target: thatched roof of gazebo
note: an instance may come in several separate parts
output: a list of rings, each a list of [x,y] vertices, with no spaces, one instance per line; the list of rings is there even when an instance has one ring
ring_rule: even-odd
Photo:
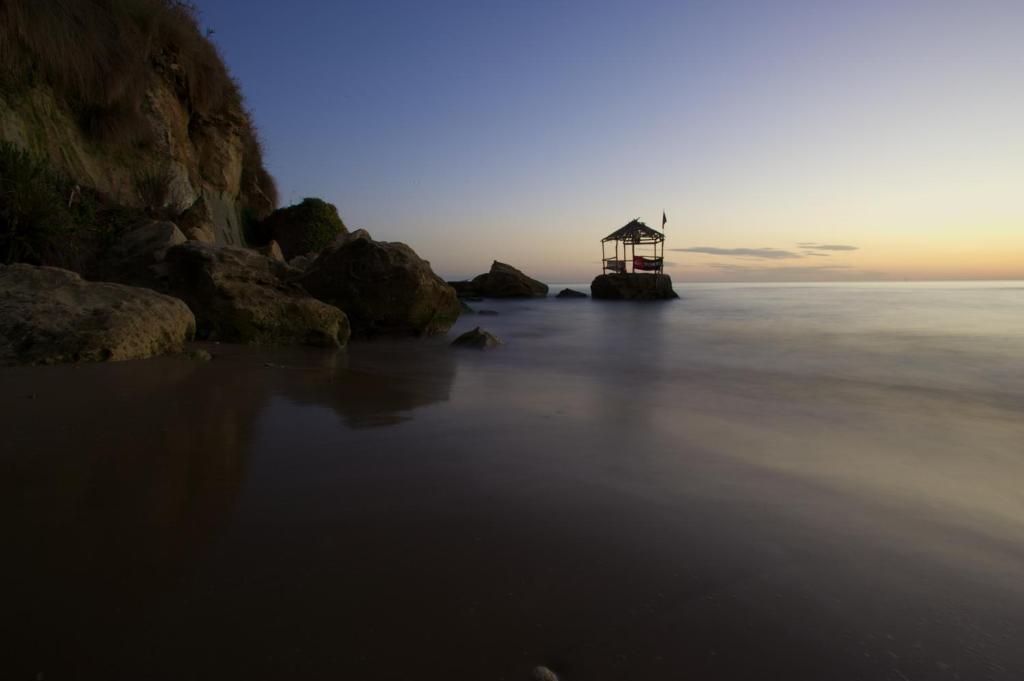
[[[601,242],[614,241],[622,241],[635,244],[646,243],[659,243],[665,240],[664,234],[653,229],[637,219],[635,219],[624,226],[616,230],[604,238]]]

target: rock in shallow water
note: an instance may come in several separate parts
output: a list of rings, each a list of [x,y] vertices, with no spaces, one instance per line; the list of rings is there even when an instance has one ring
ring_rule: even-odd
[[[196,325],[194,315],[182,301],[150,290],[120,284],[89,282],[70,271],[54,268],[17,264],[0,267],[0,364],[50,364],[68,362],[113,361],[135,359],[180,352],[186,342],[192,340]]]
[[[204,339],[268,345],[302,344],[325,347],[345,346],[350,334],[348,319],[341,310],[312,297],[290,279],[294,272],[285,264],[244,248],[212,246],[198,242],[189,242],[169,250],[165,258],[168,271],[168,289],[171,294],[183,299],[196,315],[199,337]]]
[[[348,315],[355,333],[365,336],[383,334],[427,335],[447,332],[462,311],[454,290],[432,271],[429,263],[421,258],[408,246],[402,243],[374,241],[361,229],[342,239],[338,239],[322,252],[301,277],[300,283],[316,298],[338,306]]]
[[[556,298],[585,298],[590,297],[585,293],[567,288],[565,288],[556,295]]]
[[[472,292],[480,296],[494,298],[537,297],[546,297],[548,293],[547,285],[528,276],[519,270],[505,263],[494,261],[489,272],[475,277],[470,284],[464,286],[467,296]]]
[[[496,347],[503,343],[499,338],[488,332],[483,330],[479,327],[475,327],[473,330],[463,333],[452,342],[452,346],[479,349],[486,349]]]
[[[643,273],[621,273],[598,275],[591,284],[591,291],[594,298],[599,299],[624,300],[658,300],[675,299],[679,296],[673,291],[671,277],[665,274]]]

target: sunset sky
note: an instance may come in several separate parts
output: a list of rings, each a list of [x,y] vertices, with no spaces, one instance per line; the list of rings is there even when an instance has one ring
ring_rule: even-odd
[[[987,278],[1024,278],[1024,3],[1019,0],[804,2],[545,0],[430,2],[267,0],[199,0],[202,16],[246,94],[262,133],[284,204],[318,195],[336,204],[349,227],[366,227],[376,239],[407,241],[446,278],[472,277],[500,258],[550,282],[586,282],[600,271],[600,238],[636,216],[659,228],[663,209],[668,215],[667,270],[679,282]]]

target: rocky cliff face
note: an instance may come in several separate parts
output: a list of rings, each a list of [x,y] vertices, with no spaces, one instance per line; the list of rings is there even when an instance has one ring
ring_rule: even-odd
[[[112,204],[163,209],[177,215],[197,202],[217,244],[244,244],[243,218],[265,216],[276,206],[274,182],[263,167],[257,135],[237,88],[212,44],[201,34],[190,7],[173,0],[100,0],[88,3],[41,3],[36,0],[8,0],[0,5],[0,56],[6,72],[0,79],[0,137],[43,159],[81,185],[95,189]]]

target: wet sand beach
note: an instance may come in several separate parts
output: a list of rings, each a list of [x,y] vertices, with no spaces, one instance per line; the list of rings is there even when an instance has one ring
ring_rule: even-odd
[[[980,284],[679,287],[679,302],[636,305],[579,300],[489,301],[475,305],[498,315],[463,318],[448,337],[354,343],[343,353],[207,345],[213,362],[168,358],[114,364],[0,369],[2,533],[5,538],[4,678],[87,679],[525,679],[541,663],[568,680],[651,679],[1024,679],[1024,384],[1024,284]],[[507,343],[486,353],[451,349],[451,337],[480,323]]]

